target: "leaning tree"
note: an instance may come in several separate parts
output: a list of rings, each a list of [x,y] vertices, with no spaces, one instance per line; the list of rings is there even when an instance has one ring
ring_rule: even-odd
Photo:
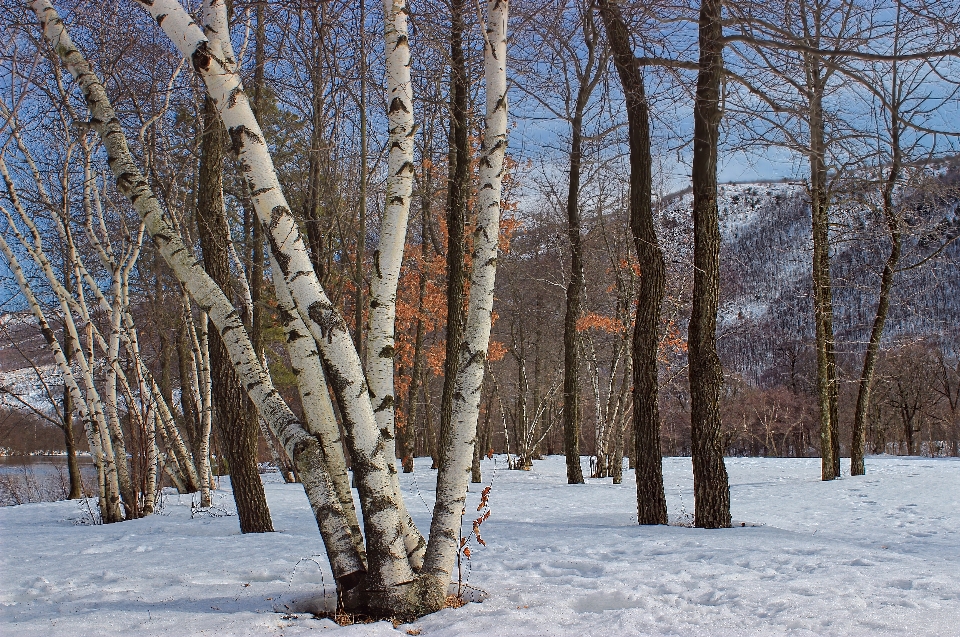
[[[453,397],[451,426],[444,431],[436,499],[429,537],[425,541],[405,511],[396,474],[393,415],[393,330],[397,276],[402,255],[413,175],[413,133],[407,12],[405,0],[384,0],[389,134],[388,184],[379,246],[374,255],[368,367],[365,371],[345,320],[321,286],[296,220],[287,203],[261,129],[240,80],[239,65],[231,53],[226,7],[222,0],[204,0],[202,29],[176,0],[139,0],[201,78],[228,134],[230,144],[271,251],[272,274],[291,357],[298,362],[298,382],[306,413],[302,423],[282,398],[256,352],[238,310],[198,262],[138,166],[101,80],[70,38],[63,22],[48,0],[29,2],[40,21],[44,37],[81,89],[119,191],[132,203],[157,249],[195,303],[208,314],[250,399],[294,462],[321,531],[333,573],[346,604],[380,615],[417,616],[442,609],[460,548],[458,540],[470,470],[491,321],[507,131],[506,46],[508,0],[489,0],[483,29],[486,94],[486,119],[480,160],[477,216],[474,226],[469,302]],[[363,530],[359,526],[344,468],[346,464],[323,377],[328,381],[338,403],[363,515]]]

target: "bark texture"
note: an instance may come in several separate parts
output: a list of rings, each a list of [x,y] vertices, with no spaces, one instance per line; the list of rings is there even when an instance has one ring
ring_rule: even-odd
[[[463,43],[465,0],[451,0],[450,65],[450,116],[446,223],[447,227],[447,316],[443,389],[441,396],[440,425],[438,439],[444,439],[451,425],[453,398],[461,344],[464,332],[464,290],[467,274],[465,261],[466,239],[465,230],[469,184],[470,154],[467,123],[468,95],[469,88]],[[439,443],[437,453],[442,468],[444,447]]]
[[[900,220],[894,201],[894,190],[900,177],[903,162],[900,141],[901,122],[899,116],[899,87],[897,81],[897,67],[893,66],[892,83],[895,94],[889,108],[892,155],[887,178],[882,191],[882,211],[891,245],[882,273],[877,308],[860,375],[851,446],[851,476],[865,475],[864,451],[867,420],[870,404],[871,392],[884,326],[890,306],[890,298],[897,266],[902,252],[902,232]]]
[[[427,551],[421,576],[435,594],[450,581],[460,549],[458,540],[466,493],[470,478],[487,350],[490,336],[499,234],[502,189],[507,141],[506,53],[508,6],[507,0],[490,0],[487,5],[484,57],[486,96],[486,116],[479,176],[478,213],[473,237],[472,268],[470,279],[470,298],[464,339],[459,355],[451,426],[441,439],[444,462],[438,477],[437,494]]]
[[[640,285],[632,347],[633,391],[633,411],[638,512],[639,524],[666,524],[668,520],[663,482],[658,399],[658,346],[660,315],[665,286],[665,265],[655,228],[651,203],[652,187],[649,112],[643,77],[634,57],[626,25],[617,6],[608,0],[600,0],[599,4],[625,96],[629,130],[631,176],[630,201],[631,229],[640,269]]]
[[[397,290],[404,251],[415,170],[413,160],[414,142],[413,96],[410,75],[410,57],[407,28],[407,8],[405,0],[384,0],[387,96],[389,129],[386,198],[379,234],[379,244],[374,253],[374,267],[370,284],[366,366],[370,397],[373,402],[377,428],[385,438],[385,458],[401,513],[405,546],[413,568],[420,568],[426,543],[411,519],[399,494],[399,484],[396,462],[396,442],[394,376],[396,306]]]
[[[222,450],[227,458],[241,532],[246,533],[273,532],[272,522],[257,464],[259,430],[255,412],[241,385],[221,337],[217,334],[209,345],[213,402],[216,414],[215,419]],[[225,135],[211,100],[206,97],[203,112],[203,135],[200,146],[200,162],[198,174],[197,224],[204,268],[216,284],[223,290],[231,290],[233,283],[228,247],[230,231],[225,217],[222,184]]]
[[[694,144],[692,169],[694,238],[694,284],[688,344],[695,507],[695,526],[703,528],[729,527],[731,522],[729,484],[723,457],[719,403],[723,385],[723,376],[716,346],[716,334],[719,293],[720,238],[716,175],[719,128],[722,117],[720,101],[720,84],[723,71],[721,0],[702,0],[699,21],[699,66],[694,113]]]
[[[298,464],[306,493],[323,532],[324,540],[338,584],[356,582],[355,573],[363,571],[363,565],[346,550],[335,550],[339,545],[351,546],[348,528],[329,524],[323,513],[335,499],[332,488],[319,463],[319,449],[315,439],[307,433],[277,392],[255,353],[236,309],[194,258],[166,215],[130,153],[125,136],[101,82],[69,37],[59,16],[47,0],[37,0],[31,5],[39,19],[44,36],[79,85],[91,114],[91,122],[101,136],[119,191],[130,200],[164,259],[196,303],[209,315],[226,345],[236,370],[249,395],[292,457],[304,459]],[[168,9],[180,11],[177,22],[180,27],[193,29],[200,42],[208,41],[179,5],[175,3]]]

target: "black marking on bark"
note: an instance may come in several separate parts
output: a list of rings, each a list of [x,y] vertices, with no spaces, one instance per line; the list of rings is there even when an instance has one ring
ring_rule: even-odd
[[[271,251],[279,266],[282,274],[286,277],[289,271],[290,257],[282,252],[280,250],[272,234],[268,232],[266,234],[269,245],[270,245]]]
[[[159,26],[162,26],[162,24],[164,20],[167,16],[168,14],[163,13],[165,14],[159,14],[156,16],[156,20]]]
[[[286,215],[289,214],[289,209],[281,205],[279,205],[274,207],[271,211],[270,216],[270,230],[278,227],[281,219]]]
[[[270,187],[266,187],[257,189],[251,189],[250,196],[255,197],[270,191],[274,189],[271,185]]]
[[[231,141],[231,150],[235,155],[239,156],[244,147],[247,140],[262,144],[263,142],[259,135],[249,128],[242,124],[229,128],[228,131]]]
[[[242,86],[238,85],[233,89],[230,92],[227,97],[227,108],[231,108],[236,105],[239,98],[243,93]]]
[[[48,325],[44,324],[41,327],[41,331],[44,338],[47,343],[52,345],[56,340],[55,336],[53,332]]]
[[[299,278],[303,276],[308,276],[314,272],[311,270],[301,270],[289,277],[289,284],[291,284]]]
[[[402,205],[405,199],[401,196],[393,196],[390,201],[391,204]]]
[[[402,174],[406,170],[410,170],[411,174],[415,173],[415,168],[413,162],[407,161],[397,170],[396,175],[398,176]]]
[[[391,145],[391,150],[395,149],[399,149],[402,150],[402,146],[401,142],[397,141],[393,141]]]
[[[389,359],[394,357],[395,353],[394,347],[391,345],[385,345],[379,353],[379,358],[385,358]]]
[[[375,249],[374,256],[374,261],[375,271],[377,278],[382,278],[382,273],[380,265],[380,251]]]
[[[403,34],[399,34],[396,43],[395,50],[402,45],[408,45],[408,37]]]
[[[246,385],[246,390],[248,393],[250,392],[255,388],[263,384],[261,380],[256,380],[251,382]]]
[[[375,298],[372,298],[370,302],[370,308],[373,309],[379,308],[381,305],[379,301]]]
[[[409,113],[410,112],[408,108],[401,98],[395,97],[391,102],[388,113],[392,114],[398,111],[401,111],[405,113]]]
[[[304,334],[293,328],[289,333],[287,337],[287,342],[292,343],[308,336]]]
[[[394,403],[394,397],[391,395],[386,395],[383,399],[380,404],[376,408],[374,413],[384,411],[392,407]],[[388,439],[392,439],[392,437],[388,434],[386,429],[381,429],[381,433],[384,437]]]
[[[332,342],[332,335],[334,331],[346,331],[346,322],[329,302],[320,301],[316,301],[308,307],[308,316],[320,329],[322,336],[328,339],[328,342]]]
[[[191,57],[193,66],[198,74],[202,74],[209,69],[212,61],[214,57],[209,49],[209,43],[203,40],[196,48]]]
[[[294,321],[296,317],[294,313],[287,310],[283,308],[279,308],[279,317],[282,325],[286,326]]]
[[[169,244],[171,241],[171,237],[161,232],[158,232],[153,235],[154,242],[158,243],[162,243]]]

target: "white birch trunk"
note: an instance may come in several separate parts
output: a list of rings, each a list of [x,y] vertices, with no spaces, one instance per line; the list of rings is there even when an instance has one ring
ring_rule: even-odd
[[[343,523],[350,529],[357,552],[365,558],[365,551],[363,535],[357,518],[338,425],[316,345],[296,310],[288,290],[281,286],[276,288],[278,307],[285,336],[285,344],[297,382],[305,417],[307,430],[320,441],[324,463],[344,512]],[[271,267],[279,268],[271,252]]]
[[[367,344],[367,378],[377,426],[385,439],[385,454],[392,485],[401,509],[401,519],[404,525],[404,543],[411,565],[415,570],[421,567],[426,544],[409,515],[399,494],[399,479],[396,466],[396,450],[394,376],[396,300],[406,237],[414,173],[414,118],[407,22],[406,0],[384,0],[387,101],[389,138],[385,204],[381,222],[379,246],[374,253],[374,270],[371,276]]]
[[[47,320],[13,252],[2,235],[0,235],[0,248],[16,281],[30,308],[53,355],[67,388],[71,395],[84,423],[89,446],[98,471],[101,518],[107,522],[119,521],[122,517],[120,508],[119,487],[117,483],[115,466],[109,467],[102,443],[102,434],[105,428],[92,411],[88,402],[89,395],[82,391],[56,337]]]
[[[119,191],[130,200],[164,259],[195,301],[209,316],[218,329],[234,366],[250,397],[293,458],[297,458],[306,493],[322,530],[333,570],[338,580],[356,583],[356,573],[363,573],[363,565],[351,550],[352,544],[349,531],[343,528],[331,528],[325,511],[330,507],[339,505],[328,476],[322,470],[319,459],[319,444],[306,432],[273,386],[269,375],[260,364],[236,310],[192,255],[172,225],[133,159],[121,127],[100,80],[72,42],[59,16],[47,0],[36,0],[30,4],[40,21],[44,37],[81,88],[91,113],[91,122],[102,138]],[[178,9],[192,26],[191,34],[200,33],[178,4]]]
[[[345,321],[324,292],[311,265],[305,242],[283,194],[263,135],[240,83],[235,61],[221,49],[219,40],[209,40],[176,0],[157,0],[149,4],[139,0],[202,78],[229,134],[234,152],[238,157],[259,220],[264,226],[272,252],[279,266],[274,272],[275,286],[288,288],[301,318],[318,344],[329,380],[337,396],[347,432],[354,472],[363,507],[371,575],[366,585],[372,590],[385,590],[412,581],[414,576],[405,546],[400,499],[394,489],[386,458],[387,432],[381,432],[377,427],[362,365]]]
[[[500,211],[507,135],[506,57],[508,0],[488,0],[484,53],[486,112],[478,196],[478,212],[474,231],[470,295],[463,345],[459,356],[450,432],[443,442],[446,465],[438,475],[437,494],[426,557],[422,573],[436,579],[445,588],[451,578],[460,548],[458,542],[461,519],[470,478],[486,355],[490,336],[499,234]]]

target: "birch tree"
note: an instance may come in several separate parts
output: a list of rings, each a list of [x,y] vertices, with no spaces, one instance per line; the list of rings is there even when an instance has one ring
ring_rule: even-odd
[[[488,5],[489,30],[485,35],[485,65],[487,114],[481,163],[481,208],[476,225],[471,300],[454,401],[454,423],[444,440],[447,462],[438,478],[437,503],[422,567],[417,568],[416,552],[408,552],[406,540],[415,529],[404,524],[393,459],[387,460],[386,449],[392,450],[392,432],[379,430],[359,356],[344,321],[318,281],[297,224],[290,213],[259,126],[239,80],[237,65],[217,37],[207,37],[175,0],[142,3],[203,80],[227,130],[260,223],[264,226],[275,266],[272,273],[279,296],[287,292],[301,326],[300,337],[312,340],[339,405],[364,515],[365,555],[359,550],[348,515],[334,485],[332,468],[320,448],[332,448],[298,421],[277,392],[255,352],[237,312],[224,293],[196,263],[136,165],[102,84],[70,39],[60,18],[46,0],[30,3],[40,20],[45,37],[81,87],[92,115],[91,122],[103,141],[119,189],[130,201],[161,254],[196,303],[209,314],[227,348],[236,371],[258,409],[293,458],[318,521],[339,588],[348,594],[347,603],[366,606],[370,612],[404,616],[418,615],[442,608],[459,549],[458,533],[472,457],[484,364],[491,323],[501,192],[506,146],[506,48],[507,2],[495,0]],[[405,20],[405,6],[394,3],[396,20]]]

